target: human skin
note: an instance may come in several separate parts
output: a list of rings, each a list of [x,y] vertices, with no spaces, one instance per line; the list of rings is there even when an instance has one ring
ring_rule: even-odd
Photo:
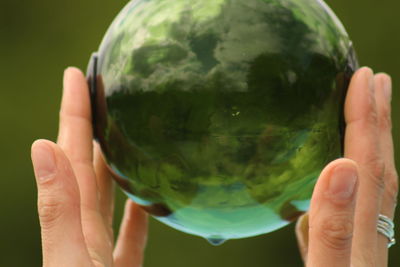
[[[329,164],[323,171],[314,190],[309,214],[300,218],[297,224],[296,231],[302,256],[307,266],[351,266],[355,267],[368,266],[388,266],[388,239],[376,231],[378,214],[383,214],[393,219],[397,200],[398,188],[398,175],[395,167],[392,132],[391,111],[391,97],[392,85],[390,77],[384,73],[373,75],[372,69],[362,68],[353,77],[350,85],[345,104],[346,133],[345,138],[345,159],[352,160],[358,174],[358,195],[350,201],[344,202],[335,200],[325,189],[330,180],[329,176],[331,171],[339,164],[344,163],[342,159]]]
[[[137,267],[142,266],[147,234],[147,214],[131,201],[127,200],[125,212],[118,239],[115,246],[112,229],[113,207],[113,184],[111,174],[107,168],[98,145],[93,142],[89,95],[86,80],[82,72],[75,68],[69,68],[65,71],[63,96],[60,113],[60,124],[57,144],[47,140],[36,140],[32,146],[32,158],[38,189],[38,210],[41,228],[43,259],[43,267],[76,266],[112,266]],[[345,104],[346,133],[345,138],[345,158],[335,160],[326,166],[322,172],[315,187],[309,212],[298,221],[296,231],[302,256],[307,267],[334,267],[387,266],[388,251],[387,246],[388,242],[387,238],[377,233],[376,224],[379,212],[393,219],[398,189],[398,176],[395,168],[392,136],[391,131],[391,78],[385,74],[374,74],[370,68],[360,68],[352,78]]]

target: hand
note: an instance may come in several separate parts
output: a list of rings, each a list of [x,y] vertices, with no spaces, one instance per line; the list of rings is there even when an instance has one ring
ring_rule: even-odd
[[[32,157],[38,190],[38,207],[41,229],[43,257],[43,266],[47,267],[78,266],[93,266],[138,267],[142,265],[144,247],[146,242],[147,228],[147,215],[135,204],[128,199],[118,241],[114,249],[112,224],[113,212],[113,186],[110,174],[102,157],[99,147],[92,142],[92,130],[89,93],[84,74],[75,68],[70,68],[65,71],[63,97],[61,106],[59,134],[57,144],[43,140],[36,141],[32,146]]]
[[[395,166],[393,144],[391,129],[391,78],[385,74],[375,74],[368,68],[362,68],[356,72],[351,81],[345,104],[346,133],[345,138],[345,159],[339,159],[332,162],[322,171],[314,190],[309,214],[302,217],[297,223],[296,232],[302,256],[307,267],[334,267],[388,266],[388,239],[377,232],[377,226],[378,214],[383,214],[393,219],[398,190],[398,177]]]

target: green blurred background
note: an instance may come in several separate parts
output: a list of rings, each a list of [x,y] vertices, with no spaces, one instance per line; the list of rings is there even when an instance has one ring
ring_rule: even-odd
[[[36,189],[30,159],[30,145],[35,139],[43,138],[55,141],[58,125],[58,110],[60,102],[63,70],[71,65],[85,69],[91,52],[96,50],[108,26],[127,0],[102,1],[88,0],[62,0],[22,1],[0,0],[0,150],[0,165],[2,171],[0,181],[0,266],[41,266],[40,235],[36,209]],[[267,235],[246,239],[229,241],[222,246],[214,247],[210,245],[203,239],[178,232],[151,219],[150,228],[150,236],[146,253],[145,267],[216,266],[248,266],[252,267],[265,266],[302,266],[295,239],[293,225]],[[397,154],[400,154],[400,123],[400,94],[399,90],[400,68],[396,67],[400,59],[399,53],[400,41],[400,2],[392,0],[329,0],[328,3],[343,22],[354,42],[361,64],[371,66],[376,72],[384,71],[392,75],[394,82],[393,104],[394,136]],[[400,266],[400,244],[391,248],[390,266]],[[125,195],[117,191],[116,225],[119,225]],[[400,226],[400,216],[396,220]],[[400,159],[398,155],[397,167]]]

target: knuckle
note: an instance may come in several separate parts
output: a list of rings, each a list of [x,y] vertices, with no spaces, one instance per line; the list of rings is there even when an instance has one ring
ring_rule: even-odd
[[[385,164],[383,159],[378,156],[380,155],[374,155],[369,159],[367,160],[366,164],[368,167],[369,174],[372,176],[371,181],[375,184],[378,189],[383,190],[385,187],[384,172],[385,174]]]
[[[40,197],[38,201],[38,210],[39,218],[41,223],[41,227],[44,229],[48,229],[53,227],[59,220],[63,214],[64,206],[61,200],[55,197]]]
[[[379,119],[379,128],[382,130],[391,130],[392,128],[392,122],[390,108],[387,106],[386,106],[382,108],[382,113]]]
[[[369,248],[367,248],[363,249],[363,253],[360,253],[356,256],[358,257],[352,257],[351,262],[352,263],[351,266],[370,266],[374,267],[379,266],[377,262],[376,253],[372,247],[371,245]]]
[[[357,124],[364,128],[368,129],[372,127],[372,128],[376,128],[378,126],[379,118],[377,110],[376,104],[374,101],[374,97],[369,97],[369,102],[366,106],[362,114],[361,114],[357,117],[351,118],[347,118],[346,122],[347,126],[351,124]]]
[[[378,179],[383,180],[383,176],[385,167],[384,161],[382,159],[378,159],[372,163],[371,164],[371,171],[374,177],[376,177]]]
[[[398,176],[397,171],[393,169],[392,168],[389,172],[389,169],[385,176],[385,191],[386,197],[392,201],[395,205],[397,204],[397,200],[399,187]]]
[[[322,223],[320,227],[321,239],[325,246],[339,253],[346,253],[351,246],[351,242],[353,235],[353,220],[349,214],[339,214],[337,215],[333,215],[326,218]]]
[[[378,114],[376,105],[374,102],[374,96],[370,98],[370,103],[367,107],[365,121],[370,125],[376,126],[378,122]]]
[[[105,267],[107,266],[100,257],[96,256],[94,258],[92,254],[91,256],[92,262],[94,267]]]

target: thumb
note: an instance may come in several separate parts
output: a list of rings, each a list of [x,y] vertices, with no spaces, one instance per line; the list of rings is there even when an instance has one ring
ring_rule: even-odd
[[[51,267],[54,266],[89,266],[90,258],[85,243],[81,225],[79,189],[69,162],[67,158],[60,148],[55,144],[49,141],[40,140],[33,143],[31,154],[38,190],[38,210],[41,228],[42,245],[43,255],[43,266]]]
[[[348,159],[339,159],[330,163],[322,172],[315,187],[312,198],[309,214],[309,243],[307,259],[307,267],[321,266],[328,267],[351,267],[351,250],[353,231],[356,196],[358,181],[358,172],[356,163]]]

